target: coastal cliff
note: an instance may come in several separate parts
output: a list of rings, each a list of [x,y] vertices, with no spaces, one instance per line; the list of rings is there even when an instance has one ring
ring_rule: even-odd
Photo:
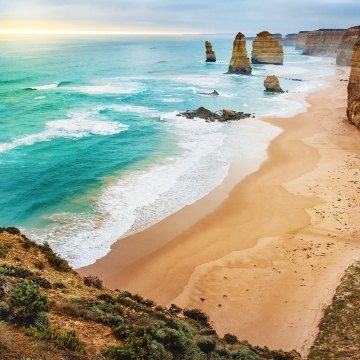
[[[348,87],[348,102],[347,115],[350,121],[358,127],[360,128],[360,40],[358,40],[354,47],[353,51],[352,60],[352,64]]]
[[[310,31],[301,31],[297,34],[295,48],[297,50],[304,50],[307,36],[309,32]]]
[[[322,29],[314,31],[307,34],[303,53],[304,55],[321,56],[336,56],[337,50],[340,43],[344,35],[346,30],[340,29]]]
[[[247,55],[246,46],[246,40],[244,35],[240,31],[236,36],[233,45],[233,50],[228,71],[229,74],[243,74],[247,75],[251,74],[252,70],[249,59]]]
[[[345,32],[345,33],[338,47],[337,51],[336,64],[342,66],[351,66],[352,55],[353,51],[354,44],[360,39],[360,26],[355,26],[350,28]]]
[[[284,45],[287,46],[295,46],[296,44],[296,42],[298,34],[287,34],[284,39]]]
[[[216,62],[216,56],[214,50],[213,52],[212,44],[208,41],[205,42],[206,54],[206,62]]]
[[[284,39],[281,33],[273,33],[275,34],[271,34],[274,38],[278,40],[280,44],[282,44],[284,40]]]
[[[283,59],[284,55],[283,48],[279,41],[268,32],[264,31],[258,34],[253,42],[253,45],[251,61],[254,64],[268,64],[283,65]]]

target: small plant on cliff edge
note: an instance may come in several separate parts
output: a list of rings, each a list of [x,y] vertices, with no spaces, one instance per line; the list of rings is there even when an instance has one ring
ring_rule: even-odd
[[[199,309],[185,309],[183,312],[183,313],[186,318],[194,320],[200,324],[205,326],[210,327],[209,321],[209,317]]]
[[[10,249],[11,246],[7,244],[0,244],[0,258],[5,258],[7,254]]]
[[[103,285],[101,280],[96,276],[86,276],[88,277],[84,277],[84,284],[87,286],[91,287],[95,287],[95,288],[100,290],[103,289]]]
[[[79,340],[75,332],[73,331],[65,331],[63,332],[57,331],[54,336],[55,343],[58,348],[77,352],[83,352],[84,350],[84,343]]]
[[[55,253],[47,242],[46,242],[42,245],[41,250],[45,256],[49,264],[56,270],[63,272],[67,272],[71,270],[71,268],[66,260],[65,260],[60,257]]]

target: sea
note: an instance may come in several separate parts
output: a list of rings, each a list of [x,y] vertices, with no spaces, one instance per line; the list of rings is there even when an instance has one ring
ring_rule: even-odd
[[[253,76],[226,75],[232,50],[234,35],[139,36],[47,37],[28,38],[0,37],[0,226],[16,226],[32,239],[40,243],[46,241],[75,268],[91,264],[108,253],[112,244],[125,236],[143,230],[205,196],[224,181],[232,164],[244,165],[244,176],[257,169],[265,159],[269,144],[282,130],[260,120],[265,116],[289,117],[307,109],[306,95],[328,85],[324,77],[335,74],[334,59],[304,56],[292,47],[285,47],[284,65],[253,65]],[[196,109],[201,106],[214,111],[229,109],[251,113],[251,118],[231,123],[206,122],[199,119],[190,120],[177,116],[179,112]],[[286,94],[265,94],[263,84],[266,75],[277,75]],[[205,39],[212,42],[218,61],[214,63],[205,63]],[[219,96],[203,95],[217,89]],[[247,41],[248,52],[251,53],[251,41]]]

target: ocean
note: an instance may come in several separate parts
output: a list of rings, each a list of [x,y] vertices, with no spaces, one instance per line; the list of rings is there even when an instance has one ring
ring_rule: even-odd
[[[246,172],[255,171],[266,157],[266,150],[270,142],[281,130],[261,121],[261,116],[272,115],[286,117],[306,110],[306,94],[326,86],[323,77],[334,74],[333,59],[303,56],[292,47],[285,47],[284,66],[266,65],[253,65],[253,76],[226,75],[232,49],[233,36],[157,36],[37,38],[0,38],[0,226],[17,226],[27,235],[39,243],[46,241],[75,267],[86,265],[105,255],[116,240],[150,226],[206,195],[224,180],[232,163],[253,165]],[[231,123],[210,123],[200,120],[189,120],[176,116],[181,111],[196,109],[201,106],[214,110],[229,109],[251,113],[256,117]],[[264,94],[263,79],[272,74],[277,75],[286,94],[275,95]],[[204,40],[212,41],[218,63],[205,63]],[[220,96],[207,96],[200,93],[219,91]],[[246,43],[250,54],[251,40]]]

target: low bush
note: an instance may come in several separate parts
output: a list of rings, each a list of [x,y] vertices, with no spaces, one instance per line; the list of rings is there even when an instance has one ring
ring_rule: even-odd
[[[202,338],[197,341],[197,345],[201,351],[207,354],[210,353],[215,350],[216,346],[216,342],[213,338],[209,338],[203,337],[205,338]]]
[[[61,349],[68,350],[76,352],[83,352],[84,350],[84,343],[79,340],[75,332],[73,331],[57,331],[53,336],[56,346]]]
[[[183,312],[184,316],[187,318],[194,320],[200,324],[208,327],[210,326],[209,323],[209,318],[205,313],[198,309],[185,309]]]
[[[44,270],[45,268],[45,264],[41,261],[35,261],[33,265],[39,270]]]
[[[106,293],[102,293],[104,294],[101,294],[97,297],[98,299],[106,302],[111,304],[115,304],[116,301],[115,300],[113,296],[109,294]]]
[[[0,244],[0,258],[6,258],[6,256],[9,251],[11,247],[9,244]]]
[[[169,311],[173,314],[177,314],[181,313],[182,309],[178,306],[175,304],[171,304],[170,309],[169,307]]]
[[[86,276],[88,277],[84,277],[83,281],[86,286],[93,287],[97,289],[102,290],[103,288],[102,280],[101,280],[96,276]]]
[[[223,338],[224,340],[227,344],[231,344],[232,345],[237,343],[238,342],[238,338],[234,335],[232,334],[226,333]]]
[[[48,262],[55,270],[63,272],[67,272],[71,270],[71,268],[66,260],[65,260],[60,257],[55,253],[47,242],[45,242],[40,248],[42,252],[46,258]]]
[[[8,318],[10,311],[10,306],[4,301],[0,301],[0,320],[4,320]]]

